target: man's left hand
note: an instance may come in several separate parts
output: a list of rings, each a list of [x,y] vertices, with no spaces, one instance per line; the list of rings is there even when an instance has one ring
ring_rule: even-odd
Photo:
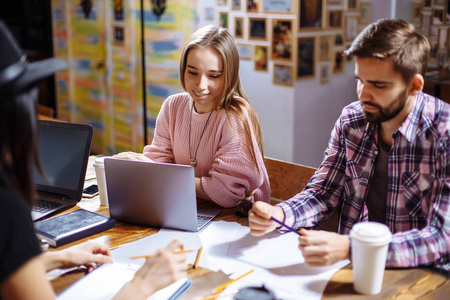
[[[326,231],[321,231],[301,229],[299,232],[302,236],[299,237],[299,247],[305,259],[305,263],[310,266],[324,266],[333,264],[341,260],[349,258],[350,248],[350,240],[348,236]]]

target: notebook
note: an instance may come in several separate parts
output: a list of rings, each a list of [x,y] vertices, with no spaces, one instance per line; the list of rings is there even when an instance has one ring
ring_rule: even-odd
[[[108,158],[104,160],[110,216],[118,221],[155,227],[159,227],[190,231],[198,231],[211,221],[222,210],[217,207],[197,207],[194,168],[190,166],[173,164],[150,162],[135,161]]]
[[[91,125],[48,121],[38,121],[38,148],[41,165],[47,180],[40,175],[36,168],[33,172],[33,179],[35,186],[37,197],[36,205],[34,205],[31,212],[33,221],[37,221],[43,219],[74,206],[81,200],[88,160],[89,159],[93,130]]]

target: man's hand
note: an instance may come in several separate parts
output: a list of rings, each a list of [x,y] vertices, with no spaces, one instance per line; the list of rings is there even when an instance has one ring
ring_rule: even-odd
[[[267,203],[260,201],[256,201],[253,205],[249,212],[249,217],[250,233],[255,236],[260,236],[270,232],[276,229],[279,225],[275,222],[270,219],[273,217],[280,221],[284,221],[284,213],[281,207],[271,205]]]
[[[302,229],[299,231],[302,236],[299,237],[299,247],[304,257],[306,264],[310,266],[324,266],[333,264],[341,260],[349,258],[350,248],[350,240],[348,236],[326,231],[319,231]]]

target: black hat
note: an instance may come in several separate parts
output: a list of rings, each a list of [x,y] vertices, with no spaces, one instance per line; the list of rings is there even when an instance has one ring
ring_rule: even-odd
[[[5,24],[0,19],[0,90],[6,90],[14,94],[18,94],[30,88],[42,79],[50,76],[57,72],[67,68],[67,64],[65,60],[58,58],[51,58],[31,63],[26,63],[26,58],[22,51]]]

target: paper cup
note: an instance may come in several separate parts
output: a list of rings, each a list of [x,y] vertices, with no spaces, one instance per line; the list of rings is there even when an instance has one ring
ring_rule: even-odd
[[[105,157],[100,157],[95,160],[94,165],[96,176],[99,193],[100,200],[100,204],[103,206],[109,206],[108,203],[108,199],[106,181],[104,162]]]
[[[352,261],[354,280],[354,288],[356,292],[369,295],[378,294],[381,290],[386,262],[386,258],[389,244],[392,239],[392,235],[388,227],[383,224],[375,222],[362,222],[354,225],[350,233],[352,248]]]

